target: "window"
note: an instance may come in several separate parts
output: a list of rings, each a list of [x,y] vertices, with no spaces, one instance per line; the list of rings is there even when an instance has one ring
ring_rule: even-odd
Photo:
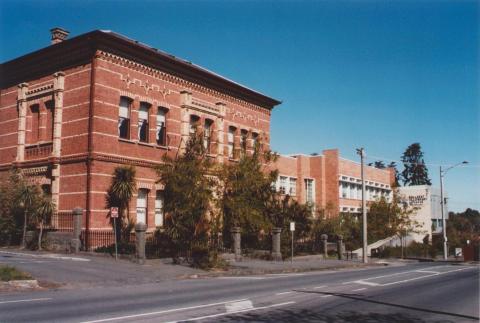
[[[163,212],[164,198],[163,191],[156,191],[155,208],[155,226],[163,226],[164,220],[164,210]]]
[[[52,100],[48,100],[50,101],[45,102],[46,112],[47,112],[46,119],[46,140],[49,141],[53,140],[54,117],[54,101]]]
[[[121,97],[120,101],[119,110],[118,131],[118,136],[121,138],[125,139],[129,139],[129,135],[130,121],[129,117],[130,113],[131,100],[129,98],[125,97]]]
[[[247,146],[248,131],[246,130],[241,130],[240,142],[241,154],[244,155],[246,154]]]
[[[198,116],[192,115],[190,117],[189,132],[190,136],[194,136],[197,133],[198,123],[200,119]]]
[[[348,191],[347,193],[348,188],[348,184],[344,183],[342,183],[341,186],[342,192],[341,197],[343,198],[347,198],[348,194],[347,195]]]
[[[350,193],[349,198],[351,199],[355,199],[356,197],[356,185],[354,184],[349,184],[350,188],[350,192],[348,193]]]
[[[229,127],[228,131],[227,140],[227,149],[228,157],[230,158],[234,158],[234,152],[235,146],[234,142],[235,134],[236,129],[233,127]]]
[[[295,178],[290,178],[289,181],[289,195],[292,196],[296,196],[296,189],[297,179]]]
[[[157,145],[165,146],[167,145],[166,140],[166,114],[167,110],[165,108],[159,107],[157,112],[156,123],[156,141]]]
[[[252,146],[255,152],[256,149],[259,149],[257,147],[259,143],[259,137],[258,133],[253,132],[252,135]]]
[[[212,129],[213,121],[208,119],[205,120],[204,131],[203,141],[204,147],[206,152],[209,153],[211,152],[211,143]]]
[[[138,192],[137,198],[136,219],[136,223],[138,223],[142,222],[146,224],[147,212],[147,200],[148,190],[144,189],[139,189]]]
[[[280,176],[279,179],[279,190],[280,194],[286,194],[287,190],[287,177],[283,176]]]
[[[40,131],[39,133],[40,119],[40,108],[38,104],[35,104],[30,107],[31,117],[31,128],[30,139],[30,143],[36,143],[39,141],[39,137]]]
[[[141,101],[138,116],[138,138],[140,142],[148,142],[149,128],[148,117],[149,119],[149,110],[150,106],[148,103],[142,102]]]
[[[313,187],[314,180],[312,179],[305,179],[305,185],[306,199],[306,203],[313,204],[314,204],[315,200],[314,199],[314,185]]]

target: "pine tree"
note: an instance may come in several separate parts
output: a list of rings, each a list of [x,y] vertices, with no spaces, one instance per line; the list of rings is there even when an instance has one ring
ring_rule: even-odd
[[[413,143],[407,148],[402,157],[402,161],[404,164],[404,169],[402,173],[402,178],[404,186],[423,185],[431,185],[431,182],[428,176],[428,170],[425,164],[423,157],[423,153],[421,147],[419,143]]]
[[[399,183],[400,179],[400,175],[397,168],[396,162],[390,162],[387,167],[389,168],[393,168],[394,172],[394,177],[395,175],[394,182],[394,186],[398,187],[400,185]]]

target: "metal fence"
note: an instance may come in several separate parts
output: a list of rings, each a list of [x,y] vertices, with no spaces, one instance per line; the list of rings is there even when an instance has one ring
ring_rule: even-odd
[[[63,232],[73,232],[74,222],[74,217],[73,212],[56,212],[51,216],[50,221],[45,227],[45,229],[58,231]]]

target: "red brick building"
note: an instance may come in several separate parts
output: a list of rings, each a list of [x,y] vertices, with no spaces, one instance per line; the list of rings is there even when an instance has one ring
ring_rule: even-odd
[[[275,166],[279,172],[279,176],[276,185],[280,192],[293,196],[300,202],[313,204],[317,210],[324,209],[328,216],[336,216],[339,212],[352,213],[361,213],[361,168],[359,163],[341,158],[337,149],[324,150],[322,155],[313,156],[303,155],[280,156]],[[391,198],[392,190],[391,186],[394,181],[395,172],[393,168],[381,169],[365,166],[366,188],[366,201],[372,201],[384,195],[387,199]]]
[[[51,192],[59,212],[68,212],[78,205],[86,210],[85,225],[87,229],[110,228],[104,195],[110,184],[114,168],[120,165],[131,164],[136,167],[138,194],[132,200],[130,212],[152,229],[161,224],[162,187],[155,183],[156,175],[152,168],[160,163],[163,154],[174,156],[184,145],[194,125],[205,133],[205,143],[210,157],[221,164],[235,157],[238,150],[250,151],[259,138],[268,147],[270,135],[270,111],[280,102],[193,64],[109,31],[94,31],[67,40],[68,32],[58,28],[52,30],[52,45],[0,65],[0,172],[6,172],[14,166]]]

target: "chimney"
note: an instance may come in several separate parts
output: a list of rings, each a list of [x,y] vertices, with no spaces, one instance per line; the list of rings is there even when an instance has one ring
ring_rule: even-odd
[[[51,34],[51,44],[53,45],[61,42],[67,38],[69,34],[69,31],[66,30],[58,27],[56,27],[50,30]]]

